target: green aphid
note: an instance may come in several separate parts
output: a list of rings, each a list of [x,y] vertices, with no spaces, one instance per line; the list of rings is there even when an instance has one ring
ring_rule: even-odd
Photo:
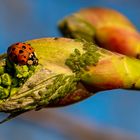
[[[32,65],[31,65],[27,68],[29,68],[29,72],[34,72],[36,68],[36,66]]]
[[[29,72],[24,72],[22,76],[25,78],[29,76]]]
[[[0,87],[0,99],[4,99],[8,97],[9,95],[9,88],[5,88],[1,86]]]
[[[11,88],[10,92],[10,96],[11,96],[17,93],[19,89],[17,88]]]
[[[10,86],[12,82],[10,75],[7,73],[3,73],[5,74],[1,75],[1,84],[4,86]]]
[[[19,84],[19,79],[15,77],[12,79],[12,87],[17,87]]]
[[[29,70],[27,65],[22,65],[24,66],[16,65],[15,63],[15,70],[16,72],[15,73],[17,78],[24,78],[29,76],[29,71],[28,73]]]

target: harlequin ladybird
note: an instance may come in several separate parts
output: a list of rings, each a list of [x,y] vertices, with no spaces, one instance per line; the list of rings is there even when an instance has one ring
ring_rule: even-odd
[[[8,48],[7,53],[8,57],[10,61],[20,65],[27,65],[25,64],[30,65],[36,65],[38,64],[38,60],[35,54],[34,50],[31,46],[30,44],[22,43],[21,42],[13,44]]]

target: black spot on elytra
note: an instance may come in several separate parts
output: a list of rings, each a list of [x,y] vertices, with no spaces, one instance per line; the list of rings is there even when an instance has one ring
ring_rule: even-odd
[[[26,58],[26,56],[23,57]]]
[[[29,49],[30,50],[31,50],[30,46]]]
[[[23,49],[26,49],[26,46],[22,46]]]
[[[19,43],[16,43],[16,45],[19,45]]]
[[[19,50],[19,52],[20,54],[24,52],[23,50]]]

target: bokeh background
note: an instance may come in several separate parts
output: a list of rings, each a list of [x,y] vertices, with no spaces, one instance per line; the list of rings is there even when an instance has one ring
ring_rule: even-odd
[[[3,140],[69,140],[73,140],[92,139],[96,137],[98,139],[96,135],[102,136],[103,140],[108,136],[116,136],[124,135],[129,137],[131,135],[135,136],[140,137],[140,91],[115,90],[109,91],[101,92],[81,102],[65,107],[53,109],[46,109],[37,113],[33,112],[27,113],[11,121],[4,124],[0,125],[0,139]],[[89,7],[94,6],[99,7],[101,6],[115,9],[119,11],[125,15],[134,23],[138,30],[140,30],[140,8],[139,10],[140,0],[73,0],[0,0],[0,53],[4,53],[9,45],[15,42],[23,41],[36,38],[47,37],[61,36],[56,24],[64,17],[72,13],[77,11],[81,8]],[[3,117],[3,114],[0,115]],[[108,140],[110,138],[106,138]],[[118,138],[119,140],[122,138]]]

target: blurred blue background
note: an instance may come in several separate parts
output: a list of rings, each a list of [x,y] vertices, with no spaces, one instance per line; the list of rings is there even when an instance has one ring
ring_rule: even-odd
[[[44,125],[36,123],[32,120],[35,115],[41,120],[41,116],[40,112],[27,114],[19,118],[13,120],[4,124],[0,125],[0,139],[5,140],[46,140],[65,140],[74,139],[67,131],[71,131],[72,129],[66,129],[71,125],[64,122],[65,118],[68,123],[73,121],[79,125],[79,124],[91,130],[100,127],[104,129],[109,129],[110,128],[117,131],[132,134],[140,135],[140,91],[113,90],[115,91],[111,91],[101,92],[83,101],[76,104],[61,108],[53,109],[47,109],[43,112],[46,116],[46,120],[44,120]],[[36,38],[46,37],[61,36],[56,24],[64,17],[72,13],[77,11],[81,8],[95,6],[109,7],[115,9],[119,11],[128,17],[136,26],[139,31],[140,27],[140,8],[139,10],[140,0],[96,0],[98,1],[93,0],[0,0],[0,53],[5,52],[9,45],[15,42],[23,41]],[[58,118],[62,118],[63,122],[56,118],[58,114]],[[75,125],[73,124],[72,128],[74,129]],[[59,129],[65,129],[65,131]]]

